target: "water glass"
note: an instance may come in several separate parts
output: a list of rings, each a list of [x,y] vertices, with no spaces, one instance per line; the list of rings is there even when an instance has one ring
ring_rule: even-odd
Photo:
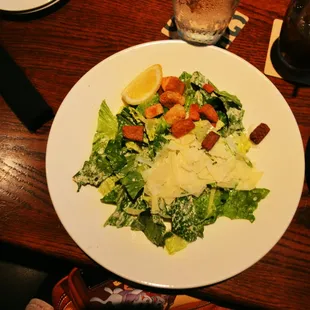
[[[232,17],[239,2],[239,0],[173,0],[175,21],[181,38],[189,42],[201,44],[215,44],[224,33]]]

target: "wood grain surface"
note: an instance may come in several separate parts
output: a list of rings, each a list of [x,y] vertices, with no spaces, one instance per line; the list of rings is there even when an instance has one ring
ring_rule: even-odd
[[[18,20],[6,17],[0,20],[0,42],[22,68],[32,82],[55,112],[68,92],[81,76],[96,64],[114,53],[134,45],[150,41],[167,39],[160,31],[172,14],[172,2],[155,0],[143,1],[128,1],[76,0],[67,2],[63,7],[42,17],[28,20]],[[45,171],[45,153],[51,122],[42,127],[36,134],[30,134],[11,111],[2,98],[0,98],[0,241],[24,247],[54,256],[69,259],[78,265],[87,264],[94,264],[78,247],[66,232],[58,219],[48,194]],[[246,307],[280,309],[309,309],[310,299],[310,207],[309,191],[305,184],[297,212],[287,231],[278,243],[263,259],[247,270],[231,279],[213,286],[192,290],[187,293]],[[230,47],[230,51],[240,56],[263,72],[272,24],[275,18],[282,18],[290,1],[286,0],[273,1],[267,0],[256,1],[244,0],[240,4],[238,10],[250,18],[247,24]],[[294,85],[276,78],[270,78],[286,99],[298,123],[305,146],[310,134],[310,88],[299,88],[298,95],[294,96]]]

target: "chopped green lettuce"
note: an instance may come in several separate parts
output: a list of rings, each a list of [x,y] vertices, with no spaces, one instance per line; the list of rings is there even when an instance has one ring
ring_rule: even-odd
[[[150,179],[147,171],[157,164],[156,160],[162,156],[155,157],[172,138],[170,128],[163,116],[152,119],[144,118],[145,109],[159,102],[159,94],[154,95],[151,99],[135,107],[125,105],[115,117],[104,100],[100,107],[96,131],[93,141],[91,155],[82,168],[72,179],[78,184],[78,189],[87,184],[97,187],[102,196],[102,203],[116,205],[115,210],[104,224],[117,227],[129,227],[136,231],[142,231],[149,240],[157,246],[165,247],[169,254],[173,254],[183,249],[191,242],[195,241],[198,237],[203,238],[204,226],[212,224],[220,217],[224,216],[233,219],[245,219],[251,222],[255,220],[254,212],[259,202],[268,195],[269,189],[254,188],[262,174],[255,169],[246,154],[252,145],[244,131],[243,122],[244,111],[239,98],[225,91],[220,91],[201,73],[196,71],[192,74],[183,71],[179,78],[185,85],[185,108],[187,112],[191,104],[196,103],[201,106],[207,103],[212,105],[220,118],[215,129],[208,120],[195,121],[195,127],[190,134],[179,140],[174,147],[179,147],[179,152],[168,158],[170,163],[159,176],[164,175],[170,165],[178,172],[178,177],[185,175],[193,178],[182,178],[190,181],[190,190],[183,181],[181,189],[173,198],[167,200],[154,192],[152,197],[151,191],[145,185]],[[144,126],[145,132],[143,142],[135,142],[124,138],[122,128],[126,125],[135,125]],[[214,130],[221,134],[221,138],[210,152],[206,153],[201,149],[201,143],[210,130]],[[207,83],[212,84],[216,90],[210,94],[202,88]],[[190,191],[195,182],[199,185],[199,191]],[[201,162],[209,163],[201,171],[198,164]],[[165,222],[171,223],[171,230],[166,230]],[[169,150],[169,146],[163,149],[163,154]],[[197,158],[188,164],[188,158]],[[154,188],[159,184],[157,179]],[[188,147],[187,152],[182,149]]]
[[[242,105],[238,97],[229,93],[225,91],[221,91],[215,90],[215,92],[223,101],[227,102],[228,105],[230,105],[230,107],[237,107],[235,108],[241,109],[242,107]]]
[[[129,227],[136,221],[136,217],[129,214],[124,211],[122,211],[118,209],[116,209],[108,219],[105,223],[104,226],[114,226],[118,228],[126,227],[130,226]]]
[[[214,198],[216,190],[212,188],[213,189],[208,189],[203,192],[199,197],[194,197],[193,199],[193,203],[195,207],[196,213],[197,218],[199,221],[204,223],[204,225],[214,223],[217,218],[217,211],[216,207],[214,203]]]
[[[76,173],[73,177],[73,181],[78,184],[78,192],[82,186],[88,185],[99,186],[101,182],[105,180],[112,172],[112,168],[108,160],[103,154],[106,147],[110,139],[114,139],[117,132],[117,122],[116,118],[112,113],[104,100],[101,104],[98,115],[97,126],[96,132],[93,141],[92,149],[91,154],[89,160],[84,162],[82,169]]]
[[[191,81],[192,75],[186,72],[184,72],[180,75],[179,79],[185,84],[185,90],[183,94],[183,95],[185,98],[185,102],[184,106],[187,111],[188,111],[191,104],[195,103],[195,97],[196,91],[192,86]]]
[[[95,153],[91,155],[89,160],[84,162],[82,169],[76,173],[73,177],[73,181],[77,183],[78,187],[78,192],[81,187],[89,184],[97,187],[112,173],[112,169],[109,162],[106,157]]]
[[[127,163],[126,158],[122,149],[121,141],[120,139],[116,139],[114,140],[110,140],[107,145],[104,152],[113,170],[113,171],[117,172],[121,170],[126,164]]]
[[[131,171],[123,178],[121,180],[122,185],[126,188],[127,192],[131,198],[131,199],[135,199],[140,191],[143,189],[144,185],[144,181],[142,175],[137,171]]]
[[[185,240],[176,235],[173,234],[172,236],[165,239],[165,248],[168,252],[170,255],[174,254],[179,251],[183,250],[188,244]]]
[[[161,217],[157,215],[152,215],[149,210],[148,210],[139,214],[139,215],[136,222],[132,224],[131,228],[134,230],[138,230],[143,231],[146,236],[151,242],[157,246],[164,246],[165,242],[165,238],[166,228],[164,223]]]
[[[104,180],[100,185],[98,189],[99,192],[104,196],[111,192],[114,189],[115,185],[115,183],[120,179],[117,176],[113,175]]]
[[[163,134],[168,132],[169,125],[168,124],[162,116],[161,118],[147,119],[145,122],[145,127],[146,131],[149,141],[154,141],[156,135]]]
[[[106,103],[105,99],[101,104],[98,116],[97,127],[97,132],[103,133],[108,137],[111,139],[115,137],[117,130],[117,121],[115,116],[114,116]]]
[[[142,148],[139,145],[139,144],[133,141],[127,141],[125,144],[126,147],[128,151],[133,151],[138,153],[142,152]]]
[[[172,212],[172,216],[171,220],[172,224],[172,232],[188,242],[193,242],[199,237],[203,237],[204,226],[200,221],[197,215],[197,211],[193,202],[193,196],[186,196],[184,197],[176,198],[173,202],[171,206]]]
[[[108,204],[112,204],[117,205],[119,204],[124,195],[124,190],[122,185],[118,184],[117,184],[112,191],[111,191],[104,196],[101,200],[101,202]]]
[[[220,216],[225,216],[231,219],[246,219],[252,222],[256,219],[253,213],[256,209],[258,205],[259,201],[260,201],[266,197],[270,191],[267,189],[261,188],[257,188],[249,191],[235,190],[229,190],[228,194],[223,200],[222,196],[222,202],[225,201],[224,203],[219,205],[218,211]]]
[[[189,73],[185,71],[179,76],[179,79],[183,82],[185,82],[191,79],[192,75]]]
[[[155,104],[159,103],[159,95],[157,92],[151,99],[145,102],[138,105],[136,109],[136,111],[140,113],[140,114],[144,116],[145,114],[144,115],[146,108],[147,108]]]
[[[130,171],[134,171],[136,168],[136,154],[126,154],[125,159],[126,157],[126,164],[117,172],[117,176],[118,174],[119,178],[121,178],[125,177]]]
[[[204,75],[201,73],[197,71],[195,71],[192,75],[191,79],[191,83],[199,87],[200,88],[202,88],[204,84],[208,83],[207,82],[207,81]]]
[[[125,212],[131,215],[135,215],[136,216],[140,214],[141,212],[145,211],[148,207],[148,206],[144,199],[143,199],[141,195],[134,203],[131,203],[125,206],[124,209]]]
[[[124,106],[120,112],[118,113],[116,117],[118,122],[118,131],[122,131],[120,129],[124,126],[141,125],[143,124],[141,120],[142,119],[137,118],[135,114],[132,112],[133,108],[128,106]]]

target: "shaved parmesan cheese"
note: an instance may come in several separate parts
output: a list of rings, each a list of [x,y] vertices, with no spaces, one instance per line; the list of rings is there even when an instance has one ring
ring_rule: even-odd
[[[196,134],[190,133],[178,139],[171,136],[168,137],[169,141],[157,155],[154,162],[149,169],[142,172],[145,183],[145,193],[153,197],[152,202],[153,211],[158,209],[157,200],[163,198],[167,204],[172,203],[175,198],[188,195],[200,196],[208,184],[216,184],[221,187],[226,188],[235,188],[239,190],[249,190],[254,188],[261,177],[262,173],[258,171],[247,162],[243,156],[237,156],[233,140],[229,137],[229,144],[225,138],[221,138],[211,151],[207,152],[201,148],[201,143],[198,139]],[[203,132],[207,132],[210,126],[205,122],[201,124]]]

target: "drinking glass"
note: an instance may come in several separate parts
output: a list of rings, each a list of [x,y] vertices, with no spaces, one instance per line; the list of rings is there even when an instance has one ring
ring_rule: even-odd
[[[297,74],[299,72],[301,73],[310,72],[310,0],[292,0],[289,5],[285,16],[283,22],[279,39],[278,50],[279,48],[279,55],[282,61],[289,69]]]
[[[225,31],[232,17],[239,2],[239,0],[173,0],[174,14],[178,32],[181,38],[189,42],[201,44],[215,44]]]

